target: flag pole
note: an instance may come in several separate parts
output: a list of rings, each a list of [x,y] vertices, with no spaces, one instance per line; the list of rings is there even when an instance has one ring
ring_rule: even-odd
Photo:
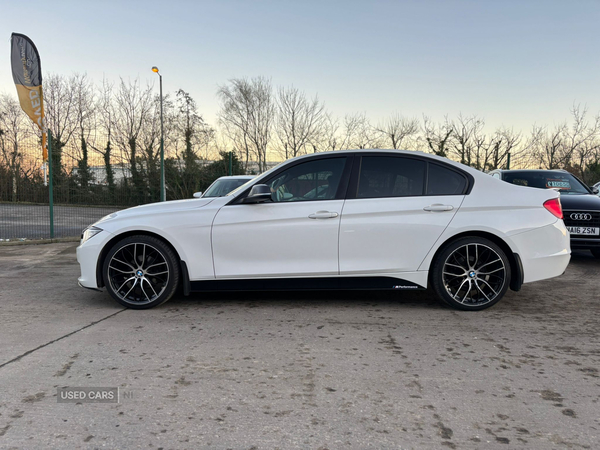
[[[48,144],[47,142],[48,150],[48,162],[47,162],[49,174],[49,207],[50,235],[50,239],[54,239],[54,213],[53,209],[54,205],[53,198],[53,181],[52,158],[52,135],[50,130],[48,130]]]

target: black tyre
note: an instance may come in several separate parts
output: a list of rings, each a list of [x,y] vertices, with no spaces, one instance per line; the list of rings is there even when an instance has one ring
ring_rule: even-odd
[[[509,261],[504,251],[490,240],[479,237],[464,237],[447,244],[433,263],[431,271],[431,285],[438,296],[451,307],[462,310],[480,310],[493,306],[504,296],[509,287],[511,274]]]
[[[142,235],[138,235],[125,238],[114,245],[107,254],[103,266],[103,274],[105,286],[112,297],[119,303],[124,306],[135,309],[148,309],[164,303],[173,296],[179,284],[180,274],[178,259],[173,250],[161,240],[150,236]]]
[[[600,259],[600,248],[594,248],[589,250],[591,251],[591,252],[595,258]]]

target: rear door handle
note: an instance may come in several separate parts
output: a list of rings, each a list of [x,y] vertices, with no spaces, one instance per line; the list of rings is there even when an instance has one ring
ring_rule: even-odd
[[[320,211],[316,211],[318,212],[309,215],[308,217],[311,219],[325,219],[334,218],[338,216],[338,212]]]
[[[453,210],[454,208],[452,205],[434,204],[422,208],[426,211],[437,212],[441,212]]]

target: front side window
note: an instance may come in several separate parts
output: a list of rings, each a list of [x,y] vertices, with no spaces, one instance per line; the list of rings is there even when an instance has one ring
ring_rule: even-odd
[[[410,158],[379,156],[363,156],[361,164],[357,193],[357,198],[371,198],[417,196],[423,195],[425,178],[426,164],[424,161]]]
[[[295,165],[281,173],[274,178],[265,183],[271,188],[273,202],[290,202],[324,200],[330,200],[335,198],[346,163],[346,158],[340,157],[336,158],[320,159]]]

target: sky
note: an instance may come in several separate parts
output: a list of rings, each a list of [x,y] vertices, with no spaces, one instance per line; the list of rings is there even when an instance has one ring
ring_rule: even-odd
[[[526,132],[535,124],[553,126],[567,120],[573,104],[585,105],[592,115],[600,113],[600,1],[507,0],[335,1],[329,0],[221,1],[102,1],[30,1],[2,1],[0,19],[0,36],[4,36],[0,57],[0,92],[16,95],[10,68],[10,33],[17,32],[30,36],[41,54],[43,75],[87,73],[94,81],[128,79],[159,85],[151,66],[159,66],[165,92],[187,91],[195,98],[200,112],[210,124],[215,124],[219,106],[216,90],[230,79],[259,76],[270,77],[274,86],[294,86],[311,97],[316,95],[335,116],[363,112],[375,123],[395,113],[411,117],[429,116],[435,120],[475,114],[485,119],[488,130],[504,126]]]

